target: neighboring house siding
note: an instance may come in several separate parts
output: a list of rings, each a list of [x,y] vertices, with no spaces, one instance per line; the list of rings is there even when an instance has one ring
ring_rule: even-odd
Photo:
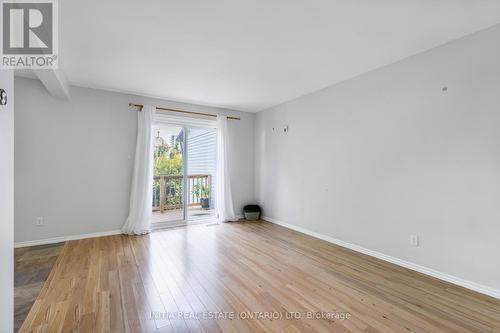
[[[201,174],[211,174],[210,204],[211,208],[215,208],[215,195],[216,173],[216,146],[217,142],[216,137],[216,132],[198,129],[190,129],[188,139],[188,175]]]

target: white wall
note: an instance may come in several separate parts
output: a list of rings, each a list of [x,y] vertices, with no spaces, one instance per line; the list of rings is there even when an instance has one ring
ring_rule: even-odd
[[[500,266],[497,261],[500,250],[500,39],[500,25],[492,29],[462,39],[400,62],[259,113],[256,120],[256,194],[268,217],[355,244],[493,288],[500,289]],[[421,247],[410,247],[410,234],[420,234]],[[273,132],[272,127],[280,128],[289,124],[289,133]]]
[[[254,199],[253,184],[253,138],[254,114],[150,99],[142,97],[71,86],[71,101],[63,101],[52,98],[39,81],[21,78],[15,78],[16,100],[16,114],[15,159],[16,165],[15,190],[15,241],[18,242],[114,230],[120,229],[128,214],[129,196],[136,136],[136,112],[128,107],[128,102],[147,103],[196,111],[229,114],[240,116],[242,121],[229,121],[231,163],[235,206],[237,210]],[[44,216],[45,224],[42,228],[34,225],[38,216]]]
[[[0,290],[2,294],[0,298],[0,332],[13,332],[13,320],[14,316],[13,311],[13,290],[14,286],[13,277],[13,261],[14,203],[14,90],[13,73],[9,70],[0,70],[0,88],[4,89],[8,95],[8,104],[0,108],[0,268]]]

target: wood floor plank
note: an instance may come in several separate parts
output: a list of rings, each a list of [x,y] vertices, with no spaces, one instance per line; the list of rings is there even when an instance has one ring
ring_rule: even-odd
[[[72,241],[65,244],[38,297],[19,332],[299,332],[489,332],[498,333],[500,325],[500,301],[433,278],[270,223],[258,221],[222,224],[210,226],[201,225],[157,231],[145,236],[114,236]]]

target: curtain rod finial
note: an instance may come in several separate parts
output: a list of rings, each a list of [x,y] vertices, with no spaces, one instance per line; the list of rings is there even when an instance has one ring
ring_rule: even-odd
[[[130,103],[129,102],[129,107],[135,107],[139,108],[139,111],[143,111],[143,108],[144,106],[140,104]]]

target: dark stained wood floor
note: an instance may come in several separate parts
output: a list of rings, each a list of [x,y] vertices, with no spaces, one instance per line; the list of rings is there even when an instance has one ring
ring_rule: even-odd
[[[19,248],[14,251],[15,268],[14,273],[14,331],[18,331],[42,288],[57,258],[63,247],[64,243],[58,243],[47,245]]]
[[[202,225],[159,231],[143,236],[114,236],[67,242],[39,296],[22,327],[23,332],[324,332],[500,332],[500,301],[334,245],[266,222],[237,222],[210,226]],[[303,317],[290,320],[286,315],[297,314],[320,316],[314,320]],[[286,317],[268,318],[277,314]],[[206,316],[217,315],[215,320]],[[228,318],[239,314],[241,318]]]

